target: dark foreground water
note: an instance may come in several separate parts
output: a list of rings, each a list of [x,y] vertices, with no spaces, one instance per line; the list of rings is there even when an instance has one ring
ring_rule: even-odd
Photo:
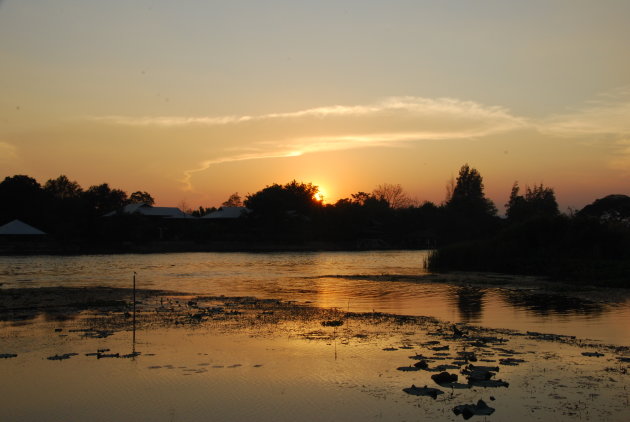
[[[527,295],[529,287],[516,289],[520,280],[493,287],[432,282],[423,268],[426,251],[380,251],[376,252],[320,252],[298,253],[205,253],[56,256],[0,257],[0,288],[55,286],[97,286],[130,287],[136,271],[138,287],[227,296],[250,296],[310,302],[317,306],[332,307],[358,312],[374,311],[404,315],[418,315],[433,316],[447,321],[472,323],[488,327],[535,331],[576,336],[618,345],[630,345],[630,300],[628,295],[614,293],[604,302],[599,296],[584,300],[557,295],[540,294],[539,290]],[[490,274],[488,282],[495,281]]]

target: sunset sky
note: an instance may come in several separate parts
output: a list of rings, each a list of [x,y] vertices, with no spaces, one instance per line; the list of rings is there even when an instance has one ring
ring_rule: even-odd
[[[235,191],[244,196],[275,182],[285,183],[295,179],[320,185],[328,203],[384,183],[400,183],[412,198],[437,202],[444,200],[446,183],[465,162],[481,171],[488,195],[502,211],[514,180],[523,186],[541,183],[554,188],[562,209],[577,208],[610,193],[630,194],[630,2],[625,0],[463,1],[170,1],[0,0],[0,178],[22,173],[36,178],[40,183],[63,174],[85,187],[105,182],[127,191],[148,190],[161,206],[217,206]]]

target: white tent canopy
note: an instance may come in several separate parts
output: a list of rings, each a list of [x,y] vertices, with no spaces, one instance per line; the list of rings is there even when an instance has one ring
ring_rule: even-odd
[[[21,221],[16,219],[0,227],[0,235],[45,235],[46,233],[27,224]]]

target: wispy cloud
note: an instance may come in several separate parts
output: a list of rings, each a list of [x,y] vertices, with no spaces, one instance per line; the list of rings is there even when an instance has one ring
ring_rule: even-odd
[[[339,105],[320,107],[284,113],[273,113],[255,116],[195,117],[152,117],[132,118],[111,116],[99,119],[112,123],[128,125],[208,128],[207,139],[214,140],[212,128],[222,127],[221,139],[230,141],[228,146],[212,152],[213,157],[202,161],[195,168],[186,170],[182,181],[187,189],[192,189],[191,176],[218,164],[250,160],[299,156],[303,154],[380,146],[391,146],[413,141],[474,138],[528,126],[527,120],[512,115],[508,110],[501,107],[487,107],[475,102],[445,98],[435,99],[412,97],[392,97],[375,104],[347,106]]]
[[[541,132],[564,137],[577,137],[581,139],[598,140],[604,139],[610,146],[613,152],[613,156],[610,160],[609,165],[612,169],[630,172],[630,87],[624,87],[601,95],[595,100],[587,103],[583,106],[567,113],[555,115],[541,121],[537,126]]]
[[[630,138],[624,138],[616,141],[615,146],[615,155],[610,162],[610,166],[612,169],[619,170],[625,173],[630,173]]]
[[[538,126],[541,131],[553,134],[566,136],[608,134],[625,136],[630,134],[630,87],[624,87],[599,96],[598,99],[587,103],[583,106],[567,113],[554,115],[541,121]]]
[[[90,116],[86,118],[89,120],[98,121],[106,123],[110,123],[119,125],[138,126],[152,126],[173,127],[195,125],[214,126],[248,122],[257,118],[250,116],[229,116],[211,117],[179,116],[164,116],[150,117],[148,116],[138,117],[111,115],[109,116]]]
[[[296,151],[287,151],[283,152],[268,153],[257,153],[234,155],[201,162],[198,167],[184,171],[184,176],[181,181],[184,185],[184,189],[189,191],[193,189],[191,179],[194,174],[200,172],[207,170],[213,165],[226,163],[259,159],[280,158],[294,157],[302,155],[302,152]]]
[[[276,119],[286,119],[306,117],[319,117],[353,115],[363,115],[380,111],[380,107],[350,106],[332,106],[330,107],[320,107],[293,112],[279,113],[272,113],[254,116],[247,115],[237,116],[232,115],[230,116],[210,117],[204,116],[164,116],[150,117],[146,116],[142,117],[116,116],[117,115],[89,117],[88,119],[123,125],[136,126],[167,126],[171,127],[195,125],[206,126],[212,126],[229,125],[255,121],[260,121]]]
[[[0,162],[4,163],[8,163],[17,159],[17,150],[15,146],[9,143],[0,141]]]
[[[511,126],[522,125],[524,121],[510,114],[508,110],[502,107],[492,106],[485,106],[476,102],[447,98],[434,99],[418,97],[392,97],[371,105],[357,105],[349,106],[341,105],[325,106],[290,112],[272,113],[253,116],[249,115],[209,116],[148,116],[136,117],[111,115],[107,116],[91,116],[87,119],[122,125],[139,126],[187,126],[191,125],[210,126],[232,125],[246,122],[272,120],[283,120],[305,118],[362,117],[388,116],[392,117],[403,114],[420,117],[437,116],[459,116],[468,119],[487,119]]]
[[[527,127],[535,128],[545,133],[557,135],[567,135],[619,133],[630,133],[630,87],[625,87],[600,95],[597,99],[571,111],[550,116],[536,121],[512,114],[508,109],[498,106],[488,106],[475,102],[449,98],[391,97],[377,103],[368,105],[337,105],[317,107],[303,110],[255,115],[201,116],[92,116],[87,119],[118,125],[175,127],[198,126],[214,127],[219,126],[237,126],[243,123],[273,121],[278,125],[300,119],[316,119],[319,123],[340,118],[387,119],[394,124],[401,120],[414,121],[425,126],[412,136],[418,139],[464,138],[474,136],[482,136],[493,133]],[[460,127],[455,132],[432,131],[431,125],[440,124],[446,121],[450,124],[456,122],[458,127],[465,123],[467,127]],[[427,125],[426,118],[436,119]]]

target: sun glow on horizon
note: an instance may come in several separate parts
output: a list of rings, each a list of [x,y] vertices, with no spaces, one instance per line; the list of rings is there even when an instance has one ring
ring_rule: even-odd
[[[314,198],[318,201],[322,203],[325,203],[327,198],[328,198],[327,190],[318,185],[318,191],[314,194]]]

